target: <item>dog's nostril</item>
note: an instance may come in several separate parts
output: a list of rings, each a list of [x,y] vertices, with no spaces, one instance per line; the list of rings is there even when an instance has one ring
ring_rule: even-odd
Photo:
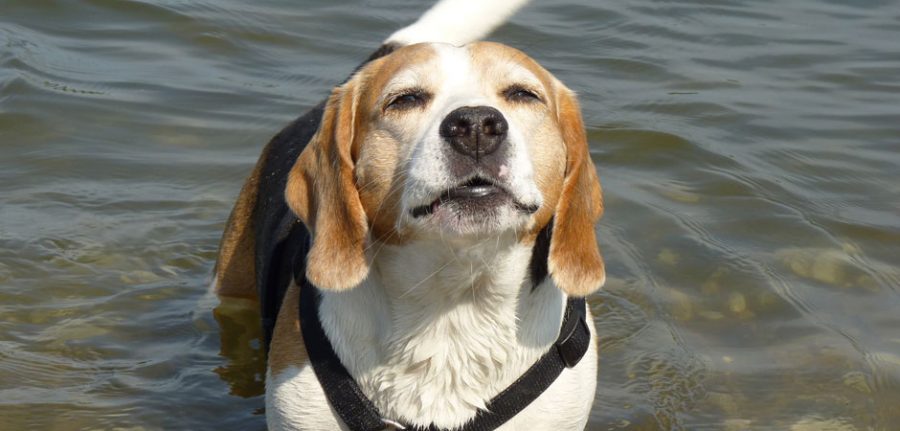
[[[455,123],[450,125],[449,134],[451,136],[464,136],[469,134],[470,128],[469,123],[462,121]]]
[[[441,124],[439,132],[442,137],[453,138],[466,136],[471,133],[471,123],[468,118],[461,116],[452,117],[448,116],[448,118]]]
[[[493,136],[500,136],[504,135],[507,131],[508,126],[505,120],[496,117],[492,115],[485,118],[482,123],[482,133],[486,135]]]

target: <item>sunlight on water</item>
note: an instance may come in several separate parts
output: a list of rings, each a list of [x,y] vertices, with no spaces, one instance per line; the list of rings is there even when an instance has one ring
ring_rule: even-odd
[[[580,94],[593,154],[604,187],[607,211],[597,230],[610,277],[604,290],[590,299],[600,339],[600,375],[589,430],[894,430],[900,419],[900,199],[898,12],[894,1],[614,2],[537,0],[492,37],[529,53]],[[0,0],[0,386],[0,429],[264,429],[264,373],[257,314],[242,301],[220,302],[206,291],[220,235],[239,188],[269,136],[321,99],[391,32],[417,17],[425,7],[417,2],[235,1]]]

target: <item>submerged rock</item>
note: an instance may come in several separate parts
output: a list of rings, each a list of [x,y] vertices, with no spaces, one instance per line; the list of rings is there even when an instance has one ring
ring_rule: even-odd
[[[878,287],[876,282],[853,261],[853,257],[846,250],[815,248],[786,248],[775,252],[778,259],[795,274],[801,277],[843,288],[862,287],[868,290],[877,291]]]
[[[791,425],[790,431],[855,431],[856,428],[841,419],[805,418]]]

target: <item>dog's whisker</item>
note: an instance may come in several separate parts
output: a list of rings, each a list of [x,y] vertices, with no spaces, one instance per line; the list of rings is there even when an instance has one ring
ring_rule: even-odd
[[[589,292],[582,273],[601,268],[602,262],[588,268],[584,259],[563,259],[594,244],[571,233],[587,232],[600,202],[582,203],[599,195],[599,184],[591,191],[589,170],[568,170],[591,163],[578,105],[570,90],[523,53],[497,43],[469,44],[503,21],[527,0],[497,0],[475,4],[483,13],[468,18],[459,10],[465,0],[439,0],[441,6],[395,36],[329,97],[323,105],[291,124],[275,137],[254,173],[257,193],[271,193],[269,184],[287,184],[286,190],[276,190],[308,223],[313,234],[311,251],[296,243],[305,262],[310,283],[292,284],[280,304],[280,288],[267,277],[257,287],[267,347],[289,353],[270,356],[268,394],[277,405],[305,408],[272,409],[271,416],[281,424],[335,424],[350,411],[367,413],[396,428],[413,428],[398,418],[412,418],[445,430],[481,421],[480,408],[499,413],[491,398],[512,388],[531,368],[545,369],[547,357],[554,361],[553,367],[576,377],[555,383],[576,397],[535,394],[522,401],[535,409],[510,408],[508,414],[521,424],[548,424],[543,428],[556,430],[560,421],[548,420],[546,411],[572,412],[570,430],[587,422],[590,412],[583,400],[590,399],[597,363],[583,301],[568,301],[564,313],[559,313],[559,299],[569,292]],[[520,241],[529,238],[538,204],[551,197],[558,229],[569,229],[562,260],[559,279],[577,285],[528,291],[530,260]],[[287,259],[281,235],[261,228],[251,243],[237,244],[247,269],[264,258],[266,264]],[[243,191],[235,210],[238,228],[295,219],[276,220],[287,210],[280,200],[242,216],[249,200]],[[295,399],[303,394],[324,392],[329,400],[334,387],[348,388],[372,398],[349,407],[319,399]],[[322,377],[320,361],[311,361],[304,351],[315,356],[316,345],[330,347],[335,357],[325,358],[327,367],[344,367],[339,386]],[[586,328],[574,344],[588,347],[586,361],[556,343],[562,328]],[[282,371],[279,361],[313,370],[302,377]],[[282,167],[292,157],[303,175],[292,175]],[[579,175],[575,193],[567,184],[569,171]],[[277,319],[289,336],[268,326]],[[419,40],[466,43],[414,44]],[[248,196],[264,204],[273,196]],[[231,267],[233,255],[219,255]],[[230,249],[231,231],[221,247]],[[289,267],[276,277],[294,275]],[[299,157],[291,150],[306,145]],[[564,316],[582,316],[581,324]],[[218,279],[221,285],[241,281]],[[326,335],[309,335],[317,328]]]
[[[407,296],[429,280],[434,277],[443,270],[449,266],[453,262],[447,262],[429,275],[408,289],[398,297],[403,298]]]

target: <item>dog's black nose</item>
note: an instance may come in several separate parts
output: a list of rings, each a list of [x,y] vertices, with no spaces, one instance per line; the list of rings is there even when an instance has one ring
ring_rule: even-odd
[[[439,129],[439,134],[449,142],[453,149],[462,154],[472,157],[477,160],[496,151],[506,139],[508,124],[504,117],[497,109],[487,106],[478,106],[476,107],[460,107],[448,114],[442,122]]]

